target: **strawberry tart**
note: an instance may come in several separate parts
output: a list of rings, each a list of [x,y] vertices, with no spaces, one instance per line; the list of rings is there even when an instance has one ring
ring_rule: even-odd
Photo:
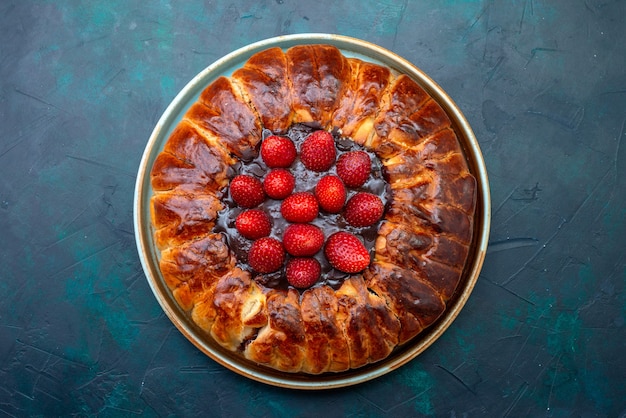
[[[429,327],[441,316],[462,279],[472,239],[477,186],[450,120],[439,104],[413,79],[381,65],[347,57],[333,46],[320,44],[268,49],[257,53],[231,75],[218,78],[205,88],[175,128],[151,167],[151,218],[161,274],[177,303],[218,344],[252,362],[285,372],[311,374],[341,372],[381,361]]]

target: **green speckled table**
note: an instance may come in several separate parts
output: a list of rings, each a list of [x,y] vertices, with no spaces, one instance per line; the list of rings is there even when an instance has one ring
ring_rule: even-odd
[[[289,0],[176,2],[104,1],[71,1],[5,1],[0,4],[0,329],[0,416],[60,415],[173,416],[624,416],[626,412],[626,243],[626,30],[624,30],[625,0],[525,0],[505,2],[471,0],[294,2]],[[134,183],[140,159],[152,129],[170,101],[200,71],[220,57],[251,42],[279,35],[308,32],[338,33],[374,42],[408,59],[432,77],[455,100],[471,124],[481,145],[490,178],[493,208],[491,239],[483,271],[465,308],[444,335],[424,353],[401,368],[375,380],[340,390],[307,392],[272,387],[244,378],[222,367],[196,349],[168,320],[149,288],[137,254],[132,221]]]

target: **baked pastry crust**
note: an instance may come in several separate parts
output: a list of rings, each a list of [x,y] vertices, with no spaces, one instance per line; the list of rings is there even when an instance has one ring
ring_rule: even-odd
[[[193,321],[225,349],[239,352],[246,359],[281,371],[314,374],[345,371],[385,359],[399,346],[408,342],[439,319],[462,278],[472,239],[477,183],[470,172],[460,144],[445,111],[419,84],[404,74],[395,74],[384,66],[344,56],[337,48],[327,45],[301,45],[289,49],[271,48],[255,54],[229,77],[220,77],[208,86],[182,118],[153,164],[151,175],[152,188],[151,217],[162,276],[182,309],[188,311]],[[215,230],[230,178],[234,177],[236,165],[255,157],[264,129],[281,134],[297,123],[314,123],[327,130],[339,129],[342,134],[376,154],[384,168],[392,195],[379,229],[371,264],[363,273],[350,276],[335,288],[323,283],[303,291],[266,287],[239,265],[224,233]]]

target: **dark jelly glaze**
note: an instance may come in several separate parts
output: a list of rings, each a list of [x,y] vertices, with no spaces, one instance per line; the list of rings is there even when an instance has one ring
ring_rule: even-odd
[[[285,289],[289,287],[284,272],[284,266],[276,272],[268,274],[258,274],[249,267],[247,260],[247,254],[252,242],[239,234],[235,227],[235,218],[244,210],[235,204],[228,193],[224,193],[225,209],[220,212],[214,230],[225,234],[229,246],[236,256],[238,267],[251,273],[253,278],[260,284],[268,288]],[[351,151],[362,150],[368,154],[372,162],[372,169],[370,177],[362,187],[354,189],[347,189],[347,200],[356,193],[362,191],[371,193],[380,197],[386,208],[390,202],[391,194],[382,163],[375,154],[348,138],[343,138],[337,130],[330,132],[335,140],[337,159],[343,154]],[[368,227],[357,228],[347,224],[341,214],[329,214],[320,210],[318,217],[311,222],[323,231],[325,238],[340,230],[351,232],[360,237],[372,256],[380,222]],[[319,180],[329,174],[336,175],[336,164],[327,172],[318,173],[307,169],[298,157],[289,169],[296,179],[295,192],[313,192]],[[257,208],[264,210],[272,220],[272,231],[270,236],[282,241],[283,232],[289,224],[280,213],[281,200],[268,199]],[[333,268],[326,259],[322,249],[314,257],[319,261],[322,268],[321,278],[316,285],[326,284],[337,290],[349,275]],[[231,178],[239,174],[247,174],[255,177],[262,181],[269,169],[265,164],[257,150],[256,156],[246,163],[240,161],[233,166],[233,173]],[[311,124],[295,124],[283,135],[292,139],[299,153],[301,144],[307,136],[321,128]],[[263,130],[263,140],[274,133]],[[287,254],[286,262],[291,257]]]

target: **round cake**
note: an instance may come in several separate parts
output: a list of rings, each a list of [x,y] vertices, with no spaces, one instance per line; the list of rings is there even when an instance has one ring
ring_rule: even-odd
[[[315,374],[346,371],[382,360],[434,323],[442,314],[462,278],[472,239],[477,187],[450,119],[440,105],[413,79],[381,65],[345,56],[334,45],[298,45],[285,50],[275,47],[256,53],[231,75],[219,77],[206,87],[175,127],[150,170],[152,193],[150,211],[161,274],[177,303],[216,343],[248,360],[283,372]]]

